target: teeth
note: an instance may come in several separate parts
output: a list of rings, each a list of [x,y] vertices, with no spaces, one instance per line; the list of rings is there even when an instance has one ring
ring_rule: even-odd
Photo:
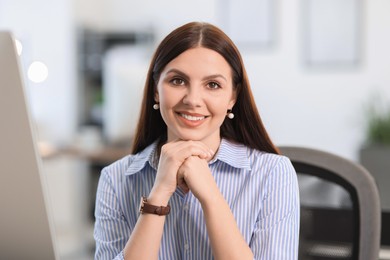
[[[206,117],[205,116],[199,117],[192,116],[185,114],[181,114],[179,115],[187,119],[188,120],[193,121],[197,121],[202,120]]]

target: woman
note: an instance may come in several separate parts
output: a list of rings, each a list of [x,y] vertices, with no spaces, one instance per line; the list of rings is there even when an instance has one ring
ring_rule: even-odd
[[[152,59],[146,81],[140,117],[134,140],[132,154],[103,169],[99,183],[96,202],[95,222],[96,259],[297,259],[299,224],[299,200],[296,174],[289,160],[281,155],[271,141],[262,123],[253,99],[241,56],[233,43],[221,30],[210,24],[194,22],[181,26],[169,34],[159,45]]]

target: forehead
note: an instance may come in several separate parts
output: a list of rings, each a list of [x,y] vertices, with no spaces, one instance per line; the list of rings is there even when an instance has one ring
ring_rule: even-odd
[[[228,78],[232,78],[232,72],[231,67],[221,54],[213,50],[207,48],[201,47],[195,47],[187,50],[168,63],[163,70],[163,74],[172,69],[178,69],[189,75],[204,75],[221,74]]]

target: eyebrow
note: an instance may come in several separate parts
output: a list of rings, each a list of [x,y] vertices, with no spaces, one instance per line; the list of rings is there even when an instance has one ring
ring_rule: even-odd
[[[174,73],[178,74],[183,77],[187,80],[189,80],[189,76],[187,75],[183,72],[177,69],[174,69],[174,68],[167,71],[166,74]],[[209,75],[203,78],[203,80],[208,80],[217,78],[221,78],[227,82],[227,79],[221,74],[211,74],[213,75]]]

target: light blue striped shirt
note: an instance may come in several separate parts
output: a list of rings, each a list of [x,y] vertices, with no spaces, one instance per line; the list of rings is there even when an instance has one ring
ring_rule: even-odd
[[[298,259],[299,221],[299,193],[296,173],[289,159],[283,156],[263,152],[222,139],[218,152],[214,159],[209,162],[209,167],[222,194],[230,207],[242,236],[250,247],[256,259],[273,260]],[[155,155],[157,145],[154,143],[136,155],[130,155],[103,169],[99,182],[96,200],[94,237],[96,241],[95,259],[123,259],[123,249],[137,221],[141,196],[149,194],[155,179],[157,163]],[[164,230],[159,253],[159,259],[175,260],[182,259],[205,260],[213,258],[204,218],[200,203],[192,193],[183,194],[179,188],[170,199],[171,211],[165,221]]]

